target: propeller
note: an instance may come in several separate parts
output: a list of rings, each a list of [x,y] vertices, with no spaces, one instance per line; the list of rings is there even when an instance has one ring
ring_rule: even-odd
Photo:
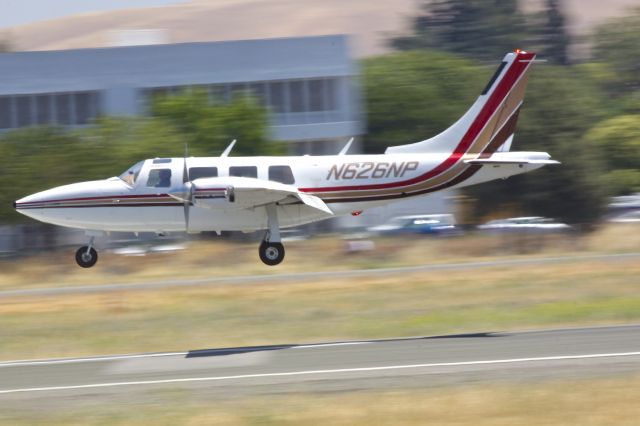
[[[189,210],[192,203],[193,197],[193,185],[189,178],[189,174],[187,164],[187,158],[185,153],[184,161],[183,174],[183,184],[184,188],[183,201],[183,205],[185,224],[185,228],[187,233],[189,232],[190,212]]]
[[[185,144],[185,153],[183,163],[183,171],[182,182],[183,184],[181,188],[174,191],[170,191],[168,195],[178,201],[183,202],[183,207],[186,232],[189,232],[190,211],[189,210],[193,202],[194,185],[190,180],[188,167],[187,166],[187,147]]]

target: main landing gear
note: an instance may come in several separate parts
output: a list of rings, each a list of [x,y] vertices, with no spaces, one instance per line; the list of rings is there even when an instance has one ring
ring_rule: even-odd
[[[267,212],[268,224],[268,229],[259,247],[259,256],[263,263],[270,266],[275,266],[283,261],[285,254],[285,250],[280,238],[280,233],[277,215],[277,208],[275,204],[272,204],[265,206]]]
[[[78,249],[75,256],[76,261],[80,267],[89,268],[95,265],[98,259],[97,251],[93,247],[94,237],[91,237],[90,241],[88,246],[83,246]]]

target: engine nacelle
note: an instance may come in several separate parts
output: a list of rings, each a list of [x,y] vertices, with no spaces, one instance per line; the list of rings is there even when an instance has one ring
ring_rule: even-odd
[[[193,204],[199,207],[217,209],[223,209],[226,207],[233,207],[235,203],[236,197],[234,187],[231,185],[221,186],[218,181],[215,185],[207,185],[206,179],[200,179],[192,183],[192,200]]]

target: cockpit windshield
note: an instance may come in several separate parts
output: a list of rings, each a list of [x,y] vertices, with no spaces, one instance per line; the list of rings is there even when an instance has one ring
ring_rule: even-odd
[[[134,185],[139,175],[143,165],[145,161],[140,161],[128,169],[118,177],[131,186]]]

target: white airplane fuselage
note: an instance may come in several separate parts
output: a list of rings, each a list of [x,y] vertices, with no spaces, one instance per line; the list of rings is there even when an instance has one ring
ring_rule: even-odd
[[[92,236],[97,231],[166,232],[243,231],[267,230],[258,252],[267,265],[277,265],[284,258],[279,229],[348,214],[357,215],[367,209],[411,197],[420,197],[439,190],[463,187],[530,171],[548,164],[558,164],[545,152],[510,152],[516,126],[535,54],[519,51],[507,54],[480,96],[461,118],[441,133],[429,139],[410,144],[390,147],[382,155],[344,155],[349,145],[337,156],[267,157],[228,157],[233,144],[219,157],[193,158],[163,158],[146,160],[135,165],[119,177],[58,187],[25,197],[13,204],[17,211],[41,221],[63,226],[84,229]],[[91,267],[97,262],[97,254],[90,239],[89,246],[81,247],[76,254],[76,260],[81,267]]]
[[[196,179],[193,183],[211,183],[212,187],[229,188],[239,177],[229,176],[235,167],[255,168],[257,180],[270,180],[269,169],[275,167],[290,167],[294,182],[286,183],[304,193],[316,196],[326,203],[335,216],[355,214],[370,208],[448,188],[458,188],[526,172],[542,166],[544,164],[492,164],[479,166],[465,163],[462,157],[445,172],[436,173],[436,169],[449,158],[451,154],[387,154],[383,155],[360,155],[277,157],[212,157],[186,158],[187,166],[190,170],[215,168],[218,177]],[[62,186],[28,196],[16,202],[18,211],[37,220],[68,227],[99,231],[150,232],[162,233],[187,231],[183,211],[183,203],[168,195],[182,184],[183,158],[146,160],[132,186],[119,177]],[[248,208],[238,200],[231,202],[221,196],[215,204],[191,203],[188,232],[217,231],[252,231],[267,228],[267,215],[264,206],[256,205]],[[277,207],[280,227],[290,227],[325,219],[332,216],[301,203],[280,202]],[[170,186],[158,187],[156,182],[150,180],[150,174],[167,168],[171,171]],[[501,153],[505,157],[548,160],[547,153]]]

